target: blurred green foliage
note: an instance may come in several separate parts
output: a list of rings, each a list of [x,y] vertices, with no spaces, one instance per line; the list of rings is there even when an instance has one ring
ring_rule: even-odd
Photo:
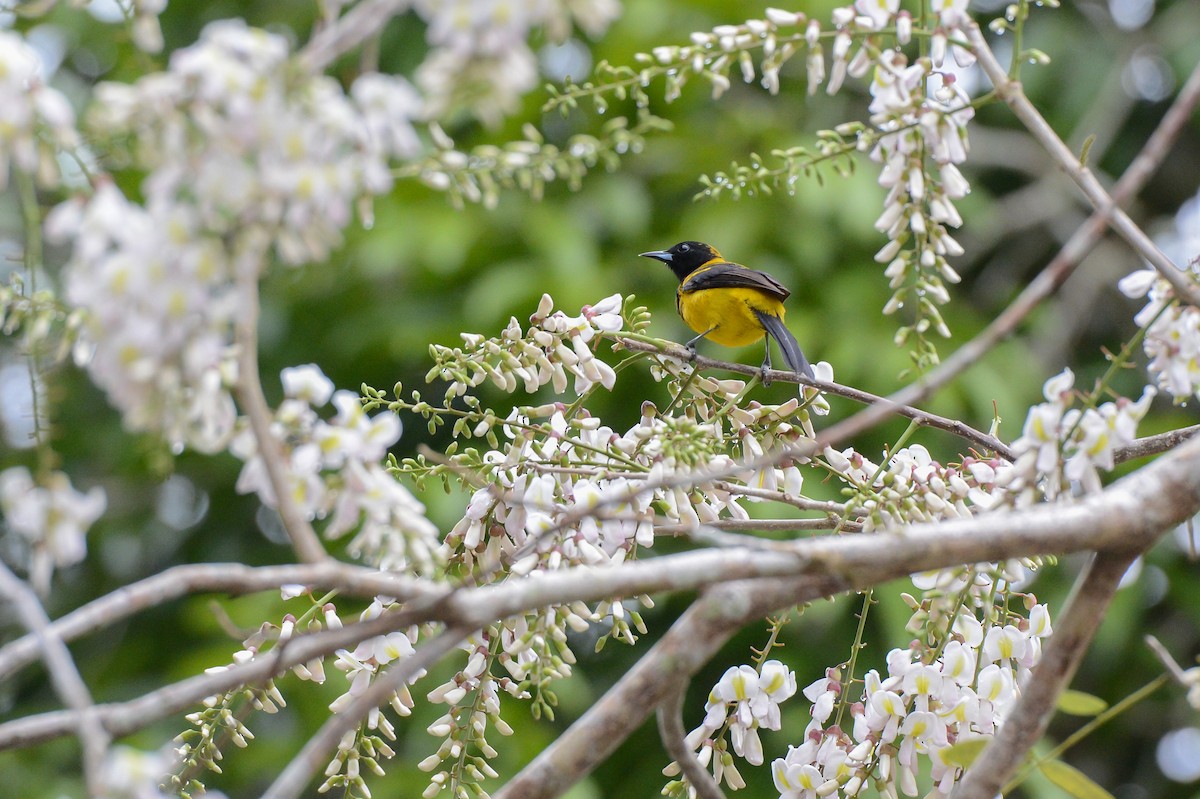
[[[373,228],[349,231],[345,247],[327,264],[272,271],[263,288],[262,367],[268,399],[278,400],[280,368],[315,361],[341,388],[422,384],[430,342],[453,343],[461,330],[492,333],[514,316],[524,321],[545,292],[568,311],[616,292],[635,295],[654,311],[653,333],[678,340],[687,332],[674,313],[671,274],[635,254],[691,238],[707,240],[732,259],[773,273],[793,290],[787,322],[812,359],[830,361],[839,380],[883,395],[898,387],[908,357],[891,344],[897,321],[879,314],[889,292],[872,255],[884,242],[872,226],[884,198],[868,162],[852,177],[797,184],[795,194],[696,203],[697,178],[757,152],[809,142],[814,131],[865,114],[865,89],[853,80],[836,98],[806,96],[801,62],[785,68],[782,95],[773,99],[756,85],[737,85],[717,103],[696,83],[676,103],[652,109],[675,124],[615,172],[592,174],[578,193],[552,185],[541,203],[509,192],[494,211],[475,206],[456,211],[438,192],[409,181],[376,202]],[[60,576],[48,610],[55,617],[104,592],[178,562],[290,562],[290,552],[265,533],[256,501],[232,492],[239,466],[231,456],[173,458],[155,441],[126,435],[100,393],[65,365],[51,374],[56,444],[76,485],[104,485],[111,510],[93,534],[88,563]],[[1028,91],[1050,121],[1077,148],[1094,133],[1093,166],[1109,177],[1123,170],[1164,112],[1170,96],[1151,102],[1128,92],[1129,60],[1153,55],[1178,86],[1200,58],[1200,19],[1193,0],[1162,1],[1144,29],[1123,32],[1113,25],[1105,3],[1094,0],[1034,13],[1027,44],[1048,51],[1054,63],[1022,72]],[[962,203],[964,256],[955,264],[964,277],[945,316],[956,338],[941,345],[948,352],[977,332],[1044,265],[1087,210],[1064,177],[1054,174],[1002,107],[988,107],[973,127],[973,195]],[[925,406],[985,430],[998,414],[1001,438],[1014,439],[1045,378],[1070,365],[1086,385],[1104,369],[1101,347],[1116,351],[1133,331],[1132,306],[1115,292],[1114,279],[1139,264],[1120,244],[1104,246],[1022,330]],[[226,628],[252,628],[289,610],[273,595],[232,600],[197,597],[145,613],[72,645],[85,677],[99,701],[123,700],[228,659],[240,645]],[[1190,566],[1169,540],[1149,556],[1140,580],[1123,592],[1075,684],[1114,702],[1158,673],[1139,636],[1152,631],[1185,661],[1200,647],[1200,619]],[[1074,750],[1069,759],[1122,798],[1192,796],[1193,788],[1168,784],[1154,765],[1153,746],[1163,732],[1195,719],[1174,691],[1158,695]],[[646,614],[651,634],[634,650],[611,644],[594,656],[590,639],[577,639],[578,672],[561,687],[557,721],[533,723],[516,702],[507,717],[517,735],[500,742],[499,771],[509,775],[543,748],[628,668],[691,599],[674,595]],[[323,720],[342,678],[331,669],[330,684],[320,689],[287,676],[279,684],[290,705],[281,715],[248,720],[257,737],[247,752],[230,751],[213,785],[236,799],[256,796]],[[625,0],[623,17],[592,47],[592,58],[622,63],[658,44],[685,42],[688,32],[761,14],[763,6],[703,0]],[[63,4],[44,22],[65,32],[69,56],[55,83],[78,88],[96,79],[130,80],[147,66],[118,32]],[[844,598],[808,609],[784,634],[781,656],[795,668],[802,687],[848,655],[860,599]],[[304,38],[316,11],[311,3],[172,2],[162,19],[169,49],[190,44],[208,20],[232,15]],[[0,755],[1,794],[17,799],[80,795],[76,745],[63,741]],[[649,724],[571,796],[656,795],[667,760]],[[1132,209],[1152,230],[1162,228],[1200,181],[1200,132],[1195,120]],[[534,123],[555,144],[604,122],[596,114],[542,115],[543,93],[533,92],[520,114],[493,131],[460,117],[446,126],[461,147],[519,137],[521,123]],[[376,796],[414,796],[425,783],[413,765],[437,746],[423,728],[442,711],[419,700],[385,778],[374,782]],[[888,648],[906,645],[899,585],[877,590],[865,662],[878,667]],[[42,669],[38,665],[0,681],[0,720],[57,706]],[[665,387],[632,370],[595,407],[614,428],[635,422],[642,399],[665,400]],[[382,67],[407,71],[421,60],[423,29],[413,17],[391,22],[382,39]],[[693,683],[685,721],[697,724],[706,692],[728,664],[745,662],[766,634],[750,628]],[[1047,569],[1032,589],[1059,611],[1077,559]],[[459,516],[463,497],[432,490],[424,498],[436,523],[447,529]],[[800,739],[806,719],[785,715],[785,730],[763,736],[769,760]],[[163,745],[185,725],[176,719],[155,724],[126,742],[149,750]],[[849,444],[874,457],[905,428],[897,421]],[[940,459],[954,460],[960,443],[934,431],[916,436]],[[1151,417],[1160,429],[1196,421],[1194,410],[1161,408]],[[421,423],[406,420],[399,457],[430,441]],[[773,796],[768,770],[746,768],[749,796]],[[0,196],[0,230],[6,238],[19,230],[14,203]],[[806,2],[809,15],[826,18],[832,2]],[[27,460],[28,452],[3,451],[0,466]],[[1135,394],[1143,377],[1126,375],[1118,387]],[[833,420],[854,412],[851,403],[834,400]],[[1027,795],[1053,797],[1056,790],[1034,782]],[[754,351],[707,353],[757,362]],[[1065,736],[1078,722],[1065,718],[1051,728]],[[608,116],[633,112],[614,102]],[[5,614],[4,636],[19,632]]]

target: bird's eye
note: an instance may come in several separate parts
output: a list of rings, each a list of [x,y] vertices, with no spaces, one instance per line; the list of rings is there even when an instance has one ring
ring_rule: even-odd
[[[685,243],[680,246],[680,251],[682,252],[686,252],[690,250],[690,245],[689,245]]]

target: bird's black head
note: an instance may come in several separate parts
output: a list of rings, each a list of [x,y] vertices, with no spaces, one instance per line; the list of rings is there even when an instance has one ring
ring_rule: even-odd
[[[681,282],[698,267],[714,259],[720,259],[721,255],[716,249],[707,244],[696,241],[686,241],[675,245],[667,250],[641,253],[641,257],[649,257],[666,263]]]

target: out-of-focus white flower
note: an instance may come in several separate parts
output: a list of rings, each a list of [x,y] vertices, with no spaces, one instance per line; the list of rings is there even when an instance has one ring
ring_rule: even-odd
[[[68,101],[60,92],[46,85],[39,56],[19,33],[0,29],[0,191],[7,186],[10,168],[15,168],[35,176],[44,184],[51,185],[58,183],[59,173],[54,151],[76,147],[80,138],[74,128],[74,114]]]
[[[53,471],[40,483],[34,480],[27,468],[19,466],[0,471],[0,510],[9,529],[22,537],[30,548],[31,554],[29,569],[33,583],[43,594],[48,587],[53,568],[66,568],[82,561],[86,554],[86,532],[105,511],[106,499],[103,489],[94,487],[85,493],[74,490],[66,473]]]

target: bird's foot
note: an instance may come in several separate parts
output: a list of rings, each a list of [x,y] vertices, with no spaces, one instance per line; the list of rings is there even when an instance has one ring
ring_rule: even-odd
[[[771,385],[772,381],[769,375],[771,368],[769,363],[764,363],[760,368],[759,375],[760,381],[764,387],[768,387]]]

